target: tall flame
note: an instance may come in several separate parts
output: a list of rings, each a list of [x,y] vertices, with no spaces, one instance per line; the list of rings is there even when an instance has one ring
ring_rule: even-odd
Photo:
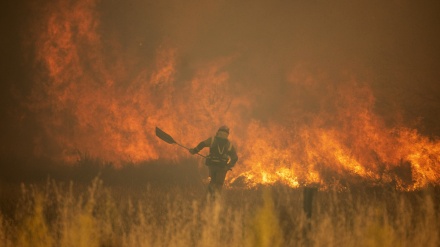
[[[366,83],[346,74],[335,80],[327,77],[325,73],[314,75],[303,66],[292,66],[291,72],[282,80],[282,90],[276,95],[270,91],[270,84],[277,88],[277,82],[255,84],[231,77],[230,69],[238,55],[215,58],[188,71],[181,66],[179,48],[164,41],[156,50],[152,64],[132,55],[115,40],[102,34],[96,0],[81,1],[59,1],[48,7],[48,11],[40,23],[42,30],[36,41],[36,62],[41,65],[32,98],[32,106],[44,128],[44,134],[39,144],[40,152],[49,153],[67,161],[76,160],[78,150],[116,163],[149,161],[160,159],[170,159],[179,160],[188,155],[158,141],[154,134],[154,127],[159,126],[187,145],[192,146],[213,134],[218,126],[227,123],[231,128],[231,138],[238,148],[240,159],[236,169],[227,176],[230,185],[241,183],[247,186],[262,184],[283,183],[293,187],[310,184],[318,184],[324,187],[344,183],[351,184],[364,183],[375,185],[394,182],[399,189],[412,190],[431,184],[440,184],[440,142],[419,134],[417,130],[400,125],[391,127],[374,111],[375,101],[374,92]],[[278,103],[271,106],[266,105],[270,100],[269,94]],[[43,145],[43,140],[52,145]]]

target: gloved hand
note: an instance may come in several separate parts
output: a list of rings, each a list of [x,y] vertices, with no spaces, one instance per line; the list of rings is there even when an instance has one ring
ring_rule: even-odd
[[[189,148],[189,152],[194,155],[195,154],[199,152],[194,148],[190,149]]]

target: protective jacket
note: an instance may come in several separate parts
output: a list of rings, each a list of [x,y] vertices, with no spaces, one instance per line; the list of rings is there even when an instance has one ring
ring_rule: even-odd
[[[199,143],[194,149],[197,153],[201,150],[206,147],[210,147],[210,152],[206,161],[206,165],[210,166],[213,165],[226,165],[231,168],[237,163],[238,157],[234,146],[226,137],[222,135],[222,132],[218,132],[216,136],[209,138]]]

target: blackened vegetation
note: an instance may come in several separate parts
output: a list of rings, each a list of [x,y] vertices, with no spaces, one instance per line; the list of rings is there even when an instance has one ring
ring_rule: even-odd
[[[331,166],[324,164],[317,164],[315,168],[321,176],[321,183],[329,187],[349,188],[358,187],[374,187],[409,188],[414,184],[411,163],[408,161],[402,161],[398,165],[394,166],[388,164],[380,163],[376,164],[377,170],[375,173],[379,176],[376,178],[367,178],[354,173],[350,170],[336,170]]]
[[[304,212],[306,215],[306,217],[310,219],[312,217],[313,199],[314,196],[317,190],[317,188],[315,187],[304,187],[303,200],[303,208]]]
[[[115,164],[98,159],[86,154],[81,154],[75,164],[68,165],[61,162],[57,162],[47,159],[35,159],[26,161],[13,159],[0,161],[5,165],[0,166],[0,181],[4,183],[45,183],[48,178],[66,182],[73,181],[87,184],[98,176],[103,181],[105,185],[132,186],[143,186],[147,184],[169,185],[182,184],[199,184],[204,171],[197,166],[193,161],[183,160],[179,162],[171,162],[155,161],[136,164],[129,163],[121,164],[119,169]]]

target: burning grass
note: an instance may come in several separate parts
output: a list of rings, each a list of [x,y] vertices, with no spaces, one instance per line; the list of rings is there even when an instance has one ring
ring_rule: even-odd
[[[22,185],[20,195],[11,199],[17,201],[15,209],[6,210],[4,197],[0,217],[0,234],[2,246],[438,246],[440,237],[439,192],[435,189],[413,192],[401,192],[385,189],[357,189],[342,191],[318,191],[314,198],[312,218],[308,219],[303,211],[303,194],[301,188],[293,189],[278,185],[247,190],[227,189],[221,199],[214,202],[206,199],[204,188],[197,186],[149,186],[134,188],[104,185],[103,181],[97,178],[87,185],[57,182],[50,180],[44,185]]]

